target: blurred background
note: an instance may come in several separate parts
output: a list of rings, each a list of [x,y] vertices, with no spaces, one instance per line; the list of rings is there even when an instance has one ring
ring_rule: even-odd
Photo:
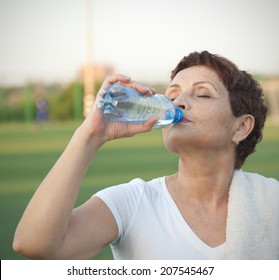
[[[253,74],[264,87],[266,101],[270,109],[263,142],[258,145],[257,151],[247,161],[243,169],[279,179],[279,43],[278,31],[279,21],[279,2],[275,0],[210,0],[120,0],[116,1],[108,0],[0,0],[0,259],[23,259],[23,257],[14,253],[11,247],[14,232],[19,219],[36,188],[64,149],[72,134],[87,113],[105,76],[112,73],[122,73],[153,87],[163,93],[170,79],[170,72],[182,57],[193,51],[207,50],[226,57],[236,63],[240,68]],[[101,188],[126,181],[138,176],[146,180],[159,176],[170,174],[175,171],[177,162],[176,157],[165,150],[161,139],[161,131],[154,130],[148,134],[110,143],[100,150],[97,156],[98,165],[92,164],[84,181],[77,203],[82,203]],[[95,257],[101,259],[108,259],[112,257],[108,248]]]

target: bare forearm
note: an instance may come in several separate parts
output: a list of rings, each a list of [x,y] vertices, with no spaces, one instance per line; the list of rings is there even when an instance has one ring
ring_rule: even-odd
[[[16,232],[14,245],[15,249],[22,244],[29,244],[36,252],[37,246],[43,246],[45,251],[60,247],[69,223],[70,217],[74,207],[81,183],[84,177],[92,158],[102,143],[100,139],[89,136],[83,128],[79,128],[74,135],[63,153],[37,190],[29,204],[19,224]]]
[[[117,122],[109,122],[94,104],[88,116],[74,135],[64,152],[39,187],[29,204],[19,224],[16,232],[13,246],[15,250],[29,257],[40,257],[49,258],[78,256],[84,256],[84,253],[80,252],[80,246],[76,241],[82,239],[84,251],[88,250],[90,244],[90,253],[95,253],[105,245],[112,241],[117,234],[117,228],[114,217],[105,205],[100,204],[94,200],[85,205],[81,206],[79,211],[74,211],[79,214],[77,218],[74,217],[73,210],[82,180],[86,172],[91,161],[99,147],[107,141],[114,139],[132,136],[136,134],[146,132],[151,130],[157,120],[156,118],[151,118],[142,124],[133,124]],[[128,84],[132,86],[144,94],[153,94],[152,90],[136,82],[131,81],[129,77],[121,75],[112,75],[105,79],[102,88],[117,82]],[[100,94],[96,95],[96,103],[102,98]]]

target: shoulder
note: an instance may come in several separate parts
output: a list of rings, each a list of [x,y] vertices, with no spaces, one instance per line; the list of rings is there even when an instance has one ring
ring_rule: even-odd
[[[109,187],[102,190],[97,193],[96,195],[100,197],[104,197],[108,196],[117,198],[123,200],[123,199],[134,200],[139,200],[144,195],[142,194],[147,194],[149,196],[157,195],[160,190],[160,186],[164,180],[164,176],[159,178],[153,179],[149,181],[146,181],[140,178],[136,178],[132,180],[129,182]]]
[[[279,181],[273,178],[268,178],[259,174],[255,173],[246,172],[241,170],[236,170],[234,173],[231,186],[231,193],[243,193],[243,195],[253,197],[260,197],[263,199],[267,199],[270,201],[274,200],[278,201],[279,193]]]
[[[278,180],[272,178],[268,178],[256,173],[245,172],[241,170],[236,170],[233,175],[232,181],[229,194],[228,206],[227,227],[226,231],[227,233],[227,256],[231,255],[230,258],[239,259],[271,259],[278,258],[278,250],[279,210],[279,185]]]
[[[236,172],[235,170],[234,177],[236,177],[238,179],[243,181],[244,180],[248,182],[249,184],[254,186],[255,187],[265,187],[276,188],[279,190],[279,181],[273,178],[269,178],[259,174],[255,173],[246,172],[241,170],[237,170]]]
[[[162,178],[154,179],[150,181],[146,181],[139,178],[136,178],[127,183],[121,184],[106,188],[96,193],[95,196],[99,197],[107,206],[113,215],[116,221],[118,228],[118,237],[115,241],[115,243],[122,239],[134,218],[137,213],[142,213],[141,209],[142,209],[141,205],[144,205],[143,208],[145,210],[151,205],[153,206],[156,199],[158,192],[158,187]]]
[[[232,181],[229,194],[229,203],[228,207],[232,210],[231,212],[239,213],[239,215],[244,215],[245,212],[250,213],[249,217],[256,216],[260,221],[260,216],[263,221],[268,215],[271,220],[273,216],[277,218],[279,216],[269,213],[279,213],[279,184],[277,180],[272,178],[268,178],[258,174],[254,173],[245,172],[241,170],[236,170],[233,175]]]

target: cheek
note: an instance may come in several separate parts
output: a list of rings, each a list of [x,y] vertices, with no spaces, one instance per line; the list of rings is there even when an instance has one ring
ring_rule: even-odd
[[[200,111],[200,116],[199,120],[200,122],[207,131],[209,130],[220,129],[228,128],[233,120],[233,116],[231,110],[225,105],[227,104],[223,104],[210,110],[205,110],[205,109]]]
[[[233,119],[231,115],[226,112],[219,112],[219,114],[215,114],[214,117],[210,118],[206,121],[205,120],[199,130],[199,134],[203,136],[199,139],[201,140],[203,144],[209,144],[210,143],[214,145],[221,145],[226,144],[229,140],[231,136],[233,128]]]
[[[215,138],[221,137],[227,135],[230,130],[231,125],[231,121],[230,118],[226,118],[226,116],[222,115],[218,117],[209,119],[202,122],[197,129],[197,133],[206,138],[207,137],[217,137]]]

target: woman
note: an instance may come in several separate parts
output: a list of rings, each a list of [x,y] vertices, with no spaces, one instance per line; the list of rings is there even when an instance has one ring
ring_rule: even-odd
[[[149,131],[156,122],[156,118],[151,118],[143,124],[130,124],[110,122],[93,106],[89,115],[76,131],[64,152],[37,190],[29,204],[17,228],[13,246],[16,251],[31,258],[62,259],[85,259],[96,255],[101,249],[110,243],[115,259],[279,259],[279,207],[278,203],[279,191],[278,180],[268,179],[256,174],[245,173],[240,169],[247,156],[254,151],[256,145],[261,139],[267,109],[264,103],[262,90],[256,81],[248,73],[241,71],[228,59],[205,52],[193,53],[183,58],[172,72],[171,82],[166,91],[166,96],[173,101],[174,105],[183,110],[185,116],[182,122],[163,129],[163,138],[167,149],[179,155],[178,170],[175,174],[145,182],[138,178],[128,183],[106,189],[98,193],[81,206],[74,210],[74,206],[81,182],[91,161],[99,148],[108,141]],[[134,87],[143,94],[154,94],[153,90],[140,84],[123,75],[113,75],[104,80],[103,87],[118,82]],[[98,94],[96,102],[102,97]]]

